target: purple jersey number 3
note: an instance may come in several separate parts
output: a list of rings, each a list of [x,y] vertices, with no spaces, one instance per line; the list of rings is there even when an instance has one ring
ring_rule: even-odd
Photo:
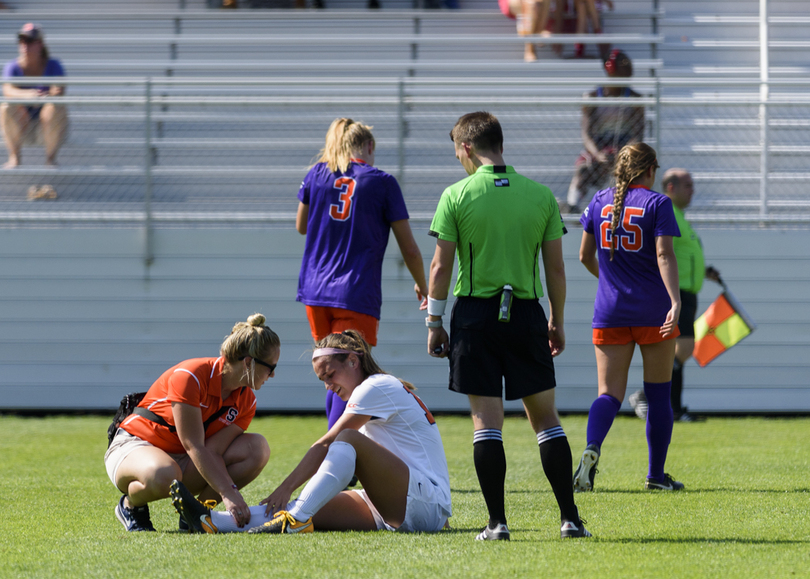
[[[340,221],[345,221],[349,219],[351,215],[352,205],[352,198],[354,194],[356,183],[355,179],[348,177],[340,177],[335,180],[333,188],[340,190],[339,203],[330,205],[330,216],[333,220]]]

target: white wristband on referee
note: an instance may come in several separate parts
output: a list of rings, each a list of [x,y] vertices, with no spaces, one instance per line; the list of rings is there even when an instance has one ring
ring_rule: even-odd
[[[428,297],[428,302],[427,311],[429,315],[442,317],[444,315],[447,302],[447,299],[439,300]]]

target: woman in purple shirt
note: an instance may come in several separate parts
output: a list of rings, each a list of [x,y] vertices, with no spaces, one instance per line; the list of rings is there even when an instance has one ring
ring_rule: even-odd
[[[375,143],[370,127],[347,118],[337,118],[329,127],[319,159],[306,176],[298,193],[299,204],[296,221],[296,229],[307,238],[299,278],[297,300],[305,304],[313,338],[318,342],[330,334],[350,329],[358,330],[370,345],[376,346],[382,299],[381,283],[383,259],[391,230],[415,283],[414,289],[423,309],[427,308],[427,286],[421,253],[410,228],[409,217],[400,187],[394,177],[374,167]],[[340,417],[347,404],[331,391],[327,393],[326,408],[329,429]]]
[[[34,103],[22,104],[11,104],[3,103],[0,107],[0,122],[9,157],[3,168],[15,168],[21,163],[21,149],[26,136],[34,129],[37,120],[40,126],[45,147],[46,165],[56,165],[56,156],[67,135],[68,121],[64,106],[51,103],[39,105]],[[65,86],[59,86],[20,84],[10,82],[13,78],[26,76],[35,77],[60,77],[66,74],[58,60],[50,58],[41,27],[37,24],[27,22],[18,33],[18,58],[6,64],[3,73],[3,96],[7,98],[22,99],[35,99],[64,95]]]
[[[593,318],[593,333],[598,373],[598,397],[590,408],[587,429],[587,445],[573,479],[574,491],[592,491],[602,445],[625,396],[630,363],[637,343],[642,353],[644,389],[649,405],[646,429],[649,453],[649,468],[645,488],[651,490],[680,490],[685,486],[663,471],[673,427],[673,415],[670,403],[671,373],[681,305],[673,239],[680,236],[670,198],[651,190],[658,166],[655,150],[642,142],[624,146],[618,154],[614,172],[616,187],[601,191],[596,194],[580,220],[584,228],[579,259],[591,273],[599,279]]]

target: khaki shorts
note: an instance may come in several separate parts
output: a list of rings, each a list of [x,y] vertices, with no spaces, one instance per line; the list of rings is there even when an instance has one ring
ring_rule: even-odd
[[[146,446],[155,446],[150,443],[133,435],[120,427],[117,433],[113,440],[104,457],[105,466],[109,477],[113,484],[117,489],[117,470],[121,463],[130,453],[138,448]],[[190,461],[190,457],[185,453],[171,454],[173,453],[165,453],[177,462],[183,472]],[[119,488],[120,491],[125,493],[128,491]]]
[[[375,521],[378,530],[385,530],[401,532],[436,532],[442,530],[449,516],[444,508],[438,503],[439,497],[438,489],[424,474],[409,467],[409,485],[407,498],[405,519],[400,527],[396,528],[386,523],[364,490],[350,491],[358,494],[362,498],[369,508]]]

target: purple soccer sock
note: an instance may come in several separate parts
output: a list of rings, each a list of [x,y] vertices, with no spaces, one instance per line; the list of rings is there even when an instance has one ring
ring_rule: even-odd
[[[606,437],[621,406],[621,402],[614,397],[604,394],[598,397],[593,403],[589,411],[587,427],[587,441],[588,445],[595,444],[601,448],[603,442]]]
[[[648,478],[652,478],[660,482],[664,481],[664,468],[673,428],[673,412],[670,399],[671,382],[659,383],[644,382],[644,390],[648,403],[648,410],[646,428],[646,432],[648,444],[649,462]]]
[[[328,421],[328,430],[332,427],[342,415],[346,407],[347,403],[332,391],[327,391],[326,400],[326,409]]]

